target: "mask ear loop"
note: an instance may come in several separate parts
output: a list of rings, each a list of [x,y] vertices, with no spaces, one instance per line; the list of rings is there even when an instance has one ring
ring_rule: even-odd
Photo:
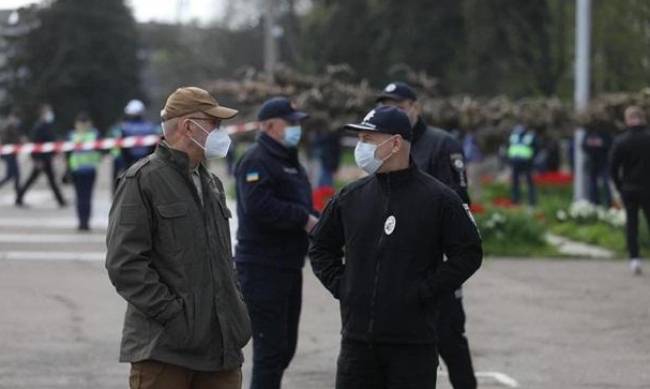
[[[375,153],[376,155],[377,150],[386,143],[392,140],[396,135],[394,135],[394,136],[381,143],[378,145],[377,146]],[[391,151],[389,155],[385,158],[384,159],[380,159],[382,162],[383,163],[385,162],[393,156],[396,153],[391,150]],[[377,156],[375,155],[374,157],[376,158]]]

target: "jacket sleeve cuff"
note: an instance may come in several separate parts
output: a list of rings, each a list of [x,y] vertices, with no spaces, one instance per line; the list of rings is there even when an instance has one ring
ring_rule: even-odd
[[[165,325],[168,321],[174,317],[180,312],[181,312],[183,308],[183,303],[179,300],[174,300],[166,306],[164,310],[153,318],[162,325]]]

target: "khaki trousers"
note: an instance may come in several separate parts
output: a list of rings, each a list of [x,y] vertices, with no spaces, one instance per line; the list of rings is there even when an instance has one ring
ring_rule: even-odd
[[[195,371],[182,367],[152,360],[132,363],[129,381],[130,385],[130,389],[241,389],[242,385],[242,376],[241,369],[215,372],[203,372]]]

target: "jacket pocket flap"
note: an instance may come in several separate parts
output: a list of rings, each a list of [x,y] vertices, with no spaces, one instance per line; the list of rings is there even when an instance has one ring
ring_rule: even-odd
[[[173,203],[169,204],[157,205],[156,207],[158,211],[163,218],[176,218],[186,216],[188,212],[187,204],[178,202],[180,203]]]

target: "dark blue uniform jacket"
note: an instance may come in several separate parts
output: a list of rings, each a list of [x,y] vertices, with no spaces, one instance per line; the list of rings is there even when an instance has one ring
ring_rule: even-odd
[[[283,268],[299,269],[304,266],[304,261],[308,248],[308,235],[304,230],[309,214],[313,212],[311,189],[306,172],[299,162],[296,150],[287,148],[267,135],[262,134],[254,145],[242,156],[235,169],[237,185],[237,211],[239,222],[235,260],[239,263],[252,263]]]

